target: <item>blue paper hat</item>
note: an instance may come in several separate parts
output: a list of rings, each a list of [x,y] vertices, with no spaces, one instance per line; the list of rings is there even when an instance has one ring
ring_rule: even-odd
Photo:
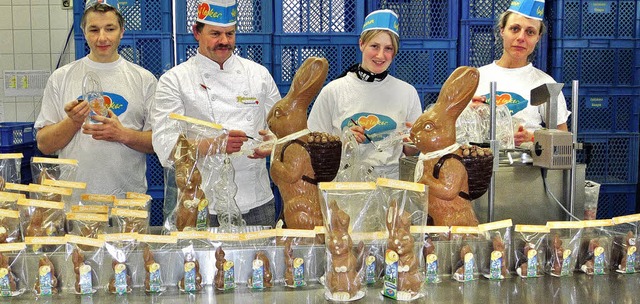
[[[201,0],[201,1],[198,7],[197,17],[197,21],[207,24],[218,26],[225,26],[223,27],[234,25],[237,23],[237,4],[236,0]]]
[[[121,5],[126,5],[128,4],[128,0],[87,0],[85,4],[85,10],[96,4],[103,4],[116,8],[118,11]]]
[[[544,0],[512,0],[511,5],[508,10],[522,15],[526,17],[542,21],[544,14],[544,4],[545,4]]]
[[[362,33],[369,30],[379,29],[386,30],[390,31],[399,37],[399,26],[398,17],[396,13],[391,10],[385,9],[383,10],[377,10],[370,13],[365,19],[363,26]]]

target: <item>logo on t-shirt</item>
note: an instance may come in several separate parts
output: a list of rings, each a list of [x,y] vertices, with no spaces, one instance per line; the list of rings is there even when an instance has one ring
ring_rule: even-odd
[[[114,112],[115,115],[119,116],[127,110],[128,104],[127,100],[122,96],[118,94],[109,92],[104,92],[105,106],[106,104],[107,108]]]
[[[512,116],[526,108],[528,105],[528,100],[524,98],[520,95],[514,92],[510,92],[496,91],[496,103],[499,107],[499,105],[506,105],[510,112]],[[490,94],[486,94],[487,102],[489,103]]]
[[[385,132],[397,129],[397,123],[389,117],[385,115],[365,112],[360,113],[357,113],[343,120],[341,126],[341,130],[345,127],[350,127],[354,125],[352,120],[356,122],[360,126],[364,128],[366,134],[374,141],[378,141],[383,139],[390,134]],[[369,142],[367,139],[365,143]]]

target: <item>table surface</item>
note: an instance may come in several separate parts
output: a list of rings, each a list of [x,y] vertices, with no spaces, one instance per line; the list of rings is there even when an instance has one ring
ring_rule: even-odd
[[[442,283],[426,285],[424,289],[425,296],[412,303],[536,303],[638,303],[640,299],[640,273],[623,275],[616,273],[597,276],[589,276],[575,272],[573,276],[561,278],[548,276],[525,279],[514,277],[501,281],[491,281],[483,278],[462,284],[445,277]],[[30,293],[14,298],[1,298],[0,303],[80,303],[84,304],[105,303],[326,303],[323,285],[314,283],[303,288],[295,289],[279,286],[263,290],[252,290],[242,285],[234,290],[225,292],[218,291],[209,286],[199,293],[193,294],[182,293],[176,288],[169,288],[161,294],[150,295],[139,289],[127,295],[120,296],[106,293],[102,291],[90,296],[81,296],[69,293],[35,299],[34,295]],[[396,302],[380,296],[381,282],[368,288],[365,297],[353,303],[391,303]]]

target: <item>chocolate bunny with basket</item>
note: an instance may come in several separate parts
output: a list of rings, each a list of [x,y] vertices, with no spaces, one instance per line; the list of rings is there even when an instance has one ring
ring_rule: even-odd
[[[456,141],[456,120],[469,103],[478,86],[479,74],[477,68],[467,67],[458,67],[449,77],[443,85],[435,105],[417,119],[411,130],[411,138],[421,152],[416,168],[416,181],[429,186],[429,213],[436,226],[478,226],[478,221],[470,201],[468,174],[462,159],[462,151]],[[453,157],[460,161],[448,160]]]
[[[310,57],[300,66],[293,79],[291,88],[287,95],[273,106],[268,115],[267,120],[269,128],[278,138],[271,160],[271,176],[280,191],[284,205],[284,220],[287,228],[300,229],[312,229],[316,226],[323,226],[323,221],[317,186],[317,182],[324,182],[333,180],[339,167],[341,148],[341,143],[338,137],[324,133],[315,132],[311,133],[307,130],[307,110],[311,102],[322,87],[328,72],[328,61],[324,58]]]
[[[397,287],[398,295],[398,299],[403,299],[408,300],[417,295],[420,290],[422,281],[418,271],[419,265],[419,261],[414,251],[414,239],[410,232],[411,220],[411,214],[403,210],[399,209],[396,201],[392,200],[387,212],[386,225],[389,232],[389,236],[387,242],[387,248],[396,252],[398,256],[398,283]]]

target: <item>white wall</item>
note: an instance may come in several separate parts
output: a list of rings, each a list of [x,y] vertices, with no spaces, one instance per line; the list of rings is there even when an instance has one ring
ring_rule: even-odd
[[[73,22],[73,10],[62,10],[61,0],[0,0],[0,79],[4,83],[4,70],[55,70],[57,64]],[[34,121],[39,113],[41,97],[4,97],[4,84],[0,89],[0,121],[14,122],[19,121]],[[63,55],[60,66],[74,60],[74,40],[72,35],[66,51]]]

